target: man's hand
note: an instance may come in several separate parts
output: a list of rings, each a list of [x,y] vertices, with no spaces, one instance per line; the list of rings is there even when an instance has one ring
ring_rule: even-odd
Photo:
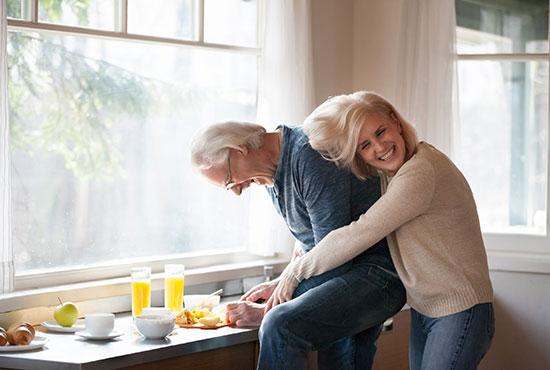
[[[271,295],[265,306],[265,314],[271,309],[277,305],[291,300],[295,289],[292,285],[288,283],[284,280],[281,280]]]
[[[253,287],[240,298],[240,301],[244,301],[255,302],[259,299],[263,299],[264,301],[268,300],[271,296],[277,285],[280,280],[276,279],[271,281],[270,281],[259,284]]]
[[[265,305],[246,301],[237,301],[239,302],[231,303],[227,304],[226,321],[239,327],[258,327],[261,323],[264,316],[264,311]]]

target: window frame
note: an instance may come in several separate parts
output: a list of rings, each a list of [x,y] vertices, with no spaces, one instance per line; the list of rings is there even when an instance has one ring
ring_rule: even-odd
[[[546,138],[547,142],[546,187],[546,233],[542,235],[509,232],[499,233],[482,231],[484,242],[490,258],[489,265],[493,270],[505,270],[524,271],[546,273],[550,273],[550,127],[548,127]],[[464,61],[494,61],[521,62],[544,61],[550,66],[550,51],[546,53],[505,53],[483,54],[456,54],[457,63]],[[550,92],[549,90],[547,102],[548,106],[547,126],[550,126]],[[456,148],[460,151],[460,145],[456,143]],[[549,26],[550,24],[550,12],[549,14]],[[550,90],[550,80],[548,85]]]
[[[247,266],[257,265],[259,268],[272,263],[276,264],[290,260],[290,253],[276,253],[272,258],[249,253],[243,245],[240,249],[209,251],[205,253],[192,253],[144,258],[137,258],[130,261],[118,261],[92,265],[70,267],[44,271],[29,271],[15,276],[15,292],[26,291],[32,289],[52,287],[69,284],[79,284],[85,281],[103,281],[126,277],[130,268],[145,264],[152,266],[152,273],[162,273],[165,263],[185,263],[187,271],[210,271],[216,276],[223,276],[224,280],[240,278],[244,270],[250,271],[250,266],[243,269],[230,268],[227,273],[223,273],[223,265],[243,263]],[[129,33],[127,29],[128,19],[128,0],[114,0],[119,8],[114,12],[118,17],[114,24],[118,30],[106,30],[90,27],[72,26],[38,21],[38,0],[23,0],[22,18],[26,17],[31,20],[7,18],[7,31],[31,31],[67,36],[75,36],[160,45],[168,45],[187,48],[194,48],[257,56],[259,62],[262,58],[263,42],[262,32],[264,24],[265,4],[264,0],[257,0],[257,34],[258,42],[256,47],[251,47],[211,43],[204,42],[204,0],[197,0],[194,18],[196,40],[189,40]]]

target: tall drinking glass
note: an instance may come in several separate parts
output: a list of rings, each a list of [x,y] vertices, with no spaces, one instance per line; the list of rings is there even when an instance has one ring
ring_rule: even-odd
[[[132,305],[132,317],[138,316],[142,314],[143,308],[150,307],[151,297],[151,267],[136,267],[131,269]]]
[[[184,265],[180,264],[165,264],[165,307],[169,308],[173,312],[180,312],[183,307],[184,281]]]

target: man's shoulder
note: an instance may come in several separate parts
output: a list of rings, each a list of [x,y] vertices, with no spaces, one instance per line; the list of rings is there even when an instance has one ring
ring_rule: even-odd
[[[289,145],[290,143],[289,151],[291,155],[291,160],[293,167],[299,167],[308,168],[312,167],[316,168],[321,167],[336,167],[333,163],[323,158],[319,152],[312,148],[307,137],[304,133],[301,127],[295,126],[286,126],[289,132]]]

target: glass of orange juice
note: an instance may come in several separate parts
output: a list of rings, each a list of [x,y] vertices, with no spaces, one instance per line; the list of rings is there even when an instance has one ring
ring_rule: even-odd
[[[151,297],[151,267],[136,267],[131,269],[131,279],[132,301],[132,315],[133,317],[141,315],[143,308],[150,307]]]
[[[183,307],[184,281],[184,265],[180,264],[165,264],[165,307],[169,308],[172,312],[176,313],[181,311]]]

